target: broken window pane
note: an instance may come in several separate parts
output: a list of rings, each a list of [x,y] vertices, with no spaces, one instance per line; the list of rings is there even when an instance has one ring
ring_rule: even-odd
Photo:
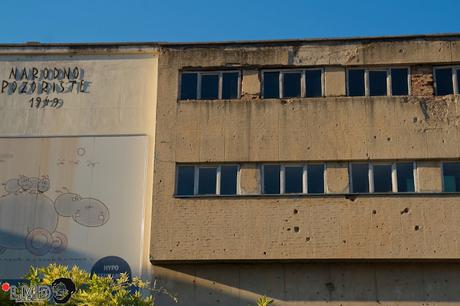
[[[387,94],[387,72],[385,71],[369,71],[369,95],[372,96],[386,96]]]
[[[453,94],[452,68],[439,68],[435,70],[436,92],[437,95],[446,95]]]
[[[177,175],[177,185],[176,189],[177,191],[177,195],[193,195],[194,193],[194,166],[178,166]]]
[[[182,73],[181,82],[181,91],[180,96],[182,100],[193,99],[197,99],[197,73]]]
[[[294,97],[300,97],[301,95],[301,73],[299,72],[289,72],[283,74],[283,97],[287,98]]]
[[[198,169],[198,194],[203,195],[216,194],[216,180],[217,168],[215,167],[203,167]]]
[[[306,96],[309,97],[321,97],[322,95],[322,72],[319,68],[318,70],[306,70]]]
[[[324,165],[308,165],[307,170],[308,193],[324,193]]]
[[[223,195],[229,195],[236,194],[237,192],[237,179],[238,167],[236,166],[221,166],[221,187],[220,194]]]
[[[390,165],[373,165],[374,187],[374,192],[392,192],[392,166]]]
[[[398,188],[398,192],[414,192],[415,190],[414,179],[413,163],[397,163],[396,165],[397,177]]]
[[[391,70],[392,95],[394,96],[403,95],[408,95],[408,69],[406,68],[396,68]]]
[[[369,184],[368,167],[369,167],[367,163],[362,163],[364,164],[352,164],[351,166],[352,182],[352,192],[355,193],[368,193],[369,191]]]
[[[226,72],[228,73],[223,73],[222,88],[222,99],[234,99],[238,98],[238,89],[239,73],[237,72]]]
[[[264,72],[263,77],[263,97],[266,98],[278,98],[280,97],[279,92],[279,72]]]
[[[290,167],[285,167],[285,193],[302,193],[303,191],[303,167],[296,166],[288,166]]]
[[[280,166],[278,165],[265,165],[263,168],[263,193],[266,194],[279,194],[280,192]]]
[[[443,176],[444,182],[443,191],[446,192],[460,192],[460,163],[444,163],[443,166]]]
[[[364,96],[365,94],[364,70],[362,69],[354,69],[348,71],[348,95],[351,96]]]
[[[201,76],[201,99],[218,99],[219,83],[219,77],[216,73],[216,75],[207,75],[207,74]]]

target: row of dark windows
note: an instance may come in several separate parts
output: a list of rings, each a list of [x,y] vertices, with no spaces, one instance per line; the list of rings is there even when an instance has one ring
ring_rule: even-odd
[[[348,96],[400,96],[409,95],[409,68],[390,68],[388,69],[349,69],[347,76],[348,77],[347,82],[348,87],[347,90]]]
[[[358,162],[350,163],[349,170],[350,193],[392,193],[417,192],[415,174],[416,166],[415,162]],[[262,194],[272,195],[283,194],[326,194],[325,173],[326,169],[324,164],[267,164],[261,166],[261,188]],[[239,184],[239,165],[178,165],[176,172],[176,194],[180,196],[203,195],[235,195],[239,194],[238,188]],[[448,162],[442,164],[443,192],[460,192],[460,162]]]
[[[319,97],[324,96],[324,77],[323,69],[267,70],[262,71],[262,98],[286,98]],[[347,96],[403,96],[410,95],[409,68],[374,68],[370,69],[352,68],[347,70]],[[187,100],[240,99],[241,71],[207,71],[189,72],[185,71],[181,73],[180,90],[180,100]],[[436,95],[459,94],[460,81],[457,76],[460,71],[460,67],[436,67],[434,71],[434,86]]]

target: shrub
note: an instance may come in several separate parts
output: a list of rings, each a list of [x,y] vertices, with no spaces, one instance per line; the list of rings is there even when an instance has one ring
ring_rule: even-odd
[[[79,305],[96,306],[110,305],[117,306],[141,306],[154,305],[156,295],[161,294],[166,294],[177,303],[177,297],[173,296],[166,288],[158,286],[156,279],[152,285],[149,281],[144,281],[138,278],[133,278],[131,282],[126,273],[122,273],[119,277],[115,278],[108,276],[102,276],[92,275],[74,265],[70,270],[67,266],[51,264],[49,266],[38,268],[31,267],[25,278],[30,282],[30,285],[51,285],[53,281],[59,278],[69,278],[75,283],[76,291],[66,305],[75,306]],[[50,302],[44,302],[39,305],[51,305]],[[24,303],[24,305],[36,305],[36,303]]]
[[[257,306],[267,306],[273,303],[274,301],[271,299],[265,296],[260,297],[257,301]]]

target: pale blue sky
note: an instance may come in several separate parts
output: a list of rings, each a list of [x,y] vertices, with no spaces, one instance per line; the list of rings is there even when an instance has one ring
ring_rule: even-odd
[[[210,0],[168,0],[164,1],[152,0],[80,0],[76,1],[54,0],[1,0],[0,43],[14,43],[31,41],[48,42],[79,42],[168,41],[175,42],[200,41],[254,40],[301,38],[367,36],[460,32],[460,0],[386,0],[382,1],[298,0],[234,0],[230,1]]]

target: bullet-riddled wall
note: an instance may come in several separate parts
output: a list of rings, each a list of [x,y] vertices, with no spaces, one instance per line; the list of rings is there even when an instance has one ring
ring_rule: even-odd
[[[305,259],[340,258],[452,258],[460,255],[457,249],[448,247],[450,239],[442,240],[442,251],[432,252],[432,243],[405,248],[405,241],[413,241],[413,231],[401,233],[403,227],[413,227],[399,214],[400,208],[414,201],[413,214],[430,212],[433,218],[420,220],[432,232],[417,236],[424,241],[431,235],[446,234],[445,225],[453,235],[460,229],[447,221],[439,224],[433,214],[445,215],[450,209],[442,204],[455,205],[457,195],[428,197],[422,194],[375,196],[362,196],[353,201],[337,194],[349,193],[347,161],[393,161],[398,160],[417,161],[418,192],[441,192],[440,160],[456,159],[460,156],[457,96],[436,97],[426,95],[395,97],[345,97],[345,68],[350,67],[437,65],[456,61],[452,57],[460,47],[456,41],[426,40],[381,42],[320,43],[295,46],[275,46],[179,47],[164,48],[160,59],[157,119],[156,165],[151,256],[153,260],[164,261],[174,260]],[[325,162],[327,194],[323,196],[292,198],[293,197],[260,196],[260,164],[269,162]],[[241,195],[227,198],[217,197],[174,198],[176,163],[239,163],[241,167],[240,179]],[[260,99],[260,74],[254,72],[269,67],[325,67],[325,97],[292,99]],[[242,98],[235,100],[178,100],[179,76],[183,69],[217,69],[230,65],[243,71]],[[373,240],[356,241],[364,226],[373,236]],[[376,250],[373,241],[386,241],[387,233],[400,233]],[[371,224],[378,218],[388,218],[383,229]],[[432,83],[414,82],[413,86],[432,87]],[[389,251],[388,245],[402,245],[395,251]],[[300,227],[299,233],[291,230],[294,226]]]
[[[440,161],[459,159],[457,96],[433,97],[433,66],[458,63],[460,47],[457,38],[413,38],[302,42],[274,42],[247,44],[163,45],[159,62],[156,150],[152,220],[151,260],[157,273],[171,286],[184,295],[184,305],[245,305],[249,300],[244,295],[248,292],[272,295],[280,305],[321,304],[323,300],[352,305],[357,301],[375,303],[380,299],[397,300],[399,296],[380,294],[386,290],[404,290],[394,280],[395,276],[384,272],[386,265],[354,266],[348,260],[427,260],[454,259],[460,256],[455,237],[460,231],[456,221],[458,196],[440,194],[442,184]],[[348,161],[417,161],[417,194],[349,195]],[[317,196],[261,196],[260,165],[266,163],[296,163],[300,162],[324,162],[326,166],[326,194]],[[236,163],[240,165],[240,195],[229,197],[175,197],[176,164],[209,164]],[[346,97],[346,69],[353,67],[402,67],[410,67],[411,95],[402,97]],[[261,99],[261,70],[298,68],[324,68],[324,98]],[[178,93],[181,71],[227,69],[242,70],[241,100],[179,100]],[[331,281],[328,277],[341,269],[334,265],[290,264],[291,261],[316,261],[331,260],[343,262],[346,268],[357,273],[357,280],[367,283],[364,274],[375,272],[381,282],[374,282],[375,298],[359,300],[360,293],[338,294],[349,280]],[[305,294],[295,295],[313,270],[329,280],[321,283],[317,292],[306,289]],[[424,273],[422,267],[402,264],[399,268],[405,271],[401,281],[410,281]],[[449,301],[459,299],[448,290],[446,296],[442,290],[436,292],[437,299]],[[281,295],[273,293],[270,282],[275,279],[285,286]],[[423,288],[420,295],[400,296],[408,303],[430,293]],[[430,265],[430,269],[442,271],[448,267],[440,263]],[[426,283],[435,282],[432,276],[427,276]]]

